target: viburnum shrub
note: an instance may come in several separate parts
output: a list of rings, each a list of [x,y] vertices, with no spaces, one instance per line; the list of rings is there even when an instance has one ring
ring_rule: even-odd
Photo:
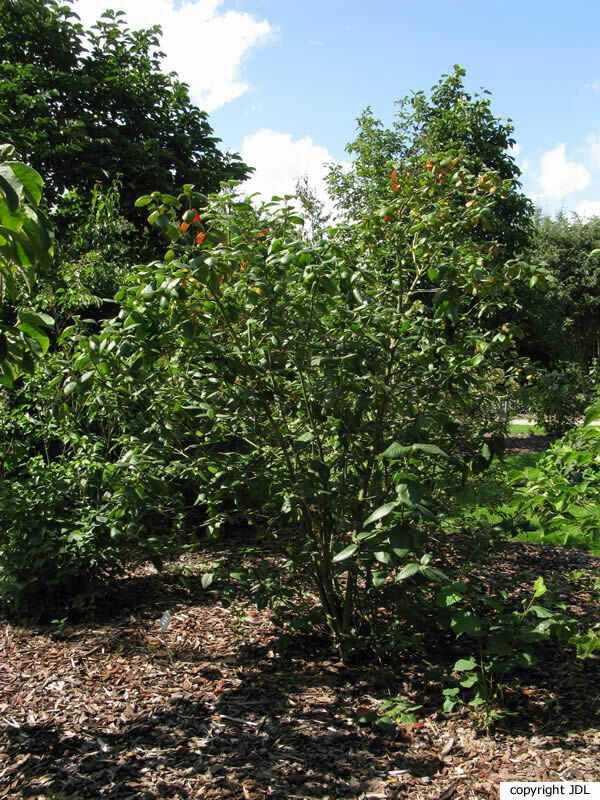
[[[233,184],[223,184],[221,194],[202,197],[189,186],[177,197],[156,192],[137,201],[171,241],[164,262],[151,264],[116,296],[123,308],[98,337],[85,369],[89,385],[90,362],[98,385],[109,379],[114,389],[143,386],[145,430],[128,444],[139,464],[150,458],[162,459],[162,475],[196,490],[195,503],[206,510],[205,526],[212,534],[241,516],[275,537],[289,557],[288,568],[309,581],[318,599],[319,617],[345,653],[359,636],[371,629],[385,595],[388,614],[401,594],[399,584],[418,574],[429,580],[444,578],[426,551],[444,496],[489,450],[483,437],[511,336],[510,328],[486,329],[482,321],[490,304],[501,309],[513,282],[534,272],[519,261],[502,262],[496,241],[472,241],[471,230],[485,226],[506,183],[493,173],[473,174],[462,152],[430,154],[408,172],[399,165],[389,167],[389,203],[376,215],[331,229],[308,243],[302,234],[302,221],[291,206],[274,200],[257,208],[238,197]],[[269,594],[272,581],[256,582],[253,587],[259,603],[279,601]]]

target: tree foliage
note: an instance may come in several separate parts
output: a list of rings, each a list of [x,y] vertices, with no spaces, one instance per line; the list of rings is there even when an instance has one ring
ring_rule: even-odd
[[[443,76],[432,89],[429,99],[422,90],[397,102],[398,111],[391,127],[387,129],[368,107],[358,119],[357,138],[347,146],[347,152],[355,157],[350,171],[336,165],[330,170],[329,182],[331,194],[339,210],[350,217],[358,217],[379,208],[388,188],[383,177],[390,162],[398,163],[403,170],[413,170],[425,155],[455,150],[463,152],[469,159],[473,173],[495,174],[501,181],[510,181],[510,187],[494,205],[494,213],[480,216],[480,231],[472,231],[472,238],[482,241],[487,237],[495,238],[501,250],[499,257],[505,259],[518,256],[524,251],[531,230],[532,204],[520,191],[519,171],[509,150],[515,143],[511,121],[498,120],[493,114],[489,97],[467,92],[464,86],[465,70],[455,65],[453,73]],[[445,180],[445,176],[439,175],[437,180]]]
[[[174,75],[161,72],[160,27],[134,31],[127,28],[120,12],[106,12],[90,30],[85,30],[70,7],[51,0],[5,0],[0,18],[0,140],[13,144],[19,156],[45,176],[47,202],[55,204],[66,190],[91,191],[97,180],[108,183],[121,174],[123,209],[131,209],[137,196],[155,187],[167,192],[172,186],[193,182],[200,191],[216,191],[221,180],[245,178],[249,171],[236,155],[220,152],[205,113],[191,103],[187,86]]]
[[[576,362],[582,367],[588,367],[593,359],[600,359],[600,217],[585,220],[560,213],[555,219],[540,215],[535,218],[535,229],[528,257],[545,267],[552,279],[549,286],[545,304],[540,304],[526,292],[523,298],[524,312],[523,323],[526,329],[530,355],[551,366],[562,360]]]

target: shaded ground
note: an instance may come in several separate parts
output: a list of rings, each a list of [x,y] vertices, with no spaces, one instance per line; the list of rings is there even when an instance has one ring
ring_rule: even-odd
[[[276,634],[269,612],[239,605],[226,609],[201,589],[199,579],[187,578],[187,588],[168,575],[161,581],[144,571],[124,582],[119,611],[91,626],[24,629],[4,622],[0,636],[0,798],[29,797],[80,800],[91,798],[290,798],[497,798],[499,780],[600,780],[600,660],[579,661],[551,649],[506,703],[521,715],[493,736],[475,734],[473,712],[441,713],[441,686],[433,665],[407,652],[392,674],[359,666],[345,666],[315,644],[298,642],[283,656],[275,650]],[[597,597],[565,576],[574,570],[598,571],[599,561],[585,553],[512,542],[469,578],[475,582],[513,588],[541,573],[549,583],[558,578],[556,591],[568,600],[569,612],[593,622],[598,620]],[[394,735],[383,735],[374,728],[357,724],[356,718],[391,693],[423,704],[416,725],[399,725]],[[242,557],[240,541],[216,555],[233,563]],[[215,557],[215,550],[184,559],[190,568]],[[167,608],[173,614],[170,626],[161,634],[158,621]],[[429,659],[440,649],[431,642]]]
[[[527,433],[516,433],[505,436],[506,453],[512,453],[541,452],[545,450],[555,441],[557,437],[546,435],[534,435]]]
[[[462,645],[426,621],[423,651],[405,650],[392,669],[343,664],[317,641],[295,640],[283,655],[277,651],[278,632],[269,613],[241,602],[225,607],[219,594],[203,591],[199,576],[214,559],[232,569],[255,558],[272,558],[263,550],[248,551],[246,538],[238,536],[182,558],[161,578],[145,567],[124,581],[112,603],[94,623],[24,628],[0,620],[0,798],[54,800],[189,798],[254,800],[258,798],[423,798],[433,800],[497,798],[500,780],[600,780],[600,659],[576,660],[572,650],[547,648],[539,662],[505,697],[506,707],[515,713],[494,734],[476,733],[480,718],[466,708],[449,715],[441,711],[448,662],[463,655]],[[468,536],[456,534],[439,543],[438,563],[460,570],[462,562],[468,567],[468,580],[491,595],[502,588],[519,598],[541,574],[569,615],[589,627],[600,620],[595,579],[600,573],[600,560],[584,552],[510,541],[489,552],[475,569],[469,561]],[[388,696],[401,696],[419,706],[416,724],[399,724],[391,735],[356,720]],[[516,434],[506,441],[511,452],[543,450],[549,438]],[[158,622],[166,609],[173,615],[164,633]]]

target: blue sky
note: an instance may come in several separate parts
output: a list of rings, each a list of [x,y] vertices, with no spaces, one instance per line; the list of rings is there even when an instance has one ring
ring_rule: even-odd
[[[356,118],[368,104],[385,123],[392,122],[396,101],[416,90],[428,90],[457,63],[467,70],[466,83],[468,90],[490,89],[494,115],[513,120],[524,189],[545,212],[576,211],[583,215],[600,214],[600,46],[600,4],[590,0],[506,0],[500,5],[471,0],[382,0],[368,5],[361,0],[96,0],[77,0],[74,7],[88,25],[108,6],[125,11],[131,28],[161,23],[167,68],[175,70],[189,84],[193,100],[209,112],[211,125],[225,147],[239,152],[257,170],[249,188],[268,194],[292,192],[297,179],[303,175],[320,191],[325,162],[348,160],[344,147],[354,136]]]

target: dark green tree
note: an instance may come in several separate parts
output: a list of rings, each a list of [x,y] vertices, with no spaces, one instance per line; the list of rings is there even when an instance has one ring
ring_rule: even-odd
[[[220,151],[205,113],[191,102],[187,85],[179,80],[175,73],[165,74],[161,69],[160,26],[134,32],[127,28],[120,12],[108,11],[86,32],[71,8],[52,0],[3,0],[0,23],[0,140],[13,144],[19,156],[46,177],[46,201],[55,205],[65,192],[75,189],[91,192],[96,180],[108,185],[119,175],[121,182],[121,207],[126,215],[138,196],[156,187],[166,191],[189,182],[202,192],[217,191],[222,180],[243,180],[250,171],[237,155]]]
[[[586,368],[593,359],[600,359],[600,216],[585,220],[559,213],[555,219],[538,214],[535,219],[535,229],[528,255],[530,261],[544,265],[552,278],[544,303],[540,304],[539,299],[526,292],[522,298],[525,313],[524,322],[531,356],[552,367],[559,361],[573,361]]]

